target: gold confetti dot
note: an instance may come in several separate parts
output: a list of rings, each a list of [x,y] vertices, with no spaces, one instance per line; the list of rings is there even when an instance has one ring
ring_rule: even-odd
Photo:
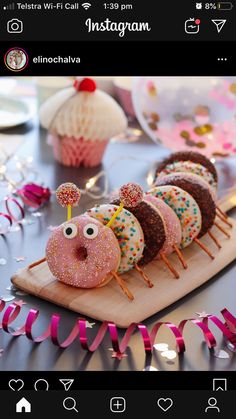
[[[199,148],[201,148],[201,149],[206,147],[206,144],[202,142],[198,142],[197,144],[196,142],[196,146]]]
[[[195,115],[200,116],[209,116],[210,112],[209,108],[207,106],[203,105],[198,105],[194,110]]]
[[[158,128],[157,124],[154,122],[149,122],[149,124],[148,125],[151,130],[156,131]]]
[[[185,139],[190,139],[190,133],[188,131],[184,130],[180,132],[180,136]]]
[[[232,83],[230,86],[230,92],[234,94],[235,96],[236,94],[236,83]]]
[[[206,124],[204,125],[195,127],[194,130],[195,133],[200,136],[207,134],[213,131],[213,129],[212,125],[208,124]]]
[[[151,119],[155,122],[159,122],[160,121],[160,117],[156,112],[152,112],[154,113],[151,113]]]

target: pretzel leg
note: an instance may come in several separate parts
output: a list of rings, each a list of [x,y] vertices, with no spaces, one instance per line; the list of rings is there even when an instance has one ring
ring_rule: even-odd
[[[168,268],[172,273],[176,279],[180,279],[178,278],[180,277],[178,273],[170,262],[166,256],[163,252],[160,252],[160,255],[163,261],[166,265]]]
[[[182,253],[178,247],[179,246],[175,245],[173,246],[178,257],[184,269],[187,269],[188,267],[188,266],[184,258]]]
[[[196,238],[194,239],[195,243],[199,245],[199,248],[200,246],[202,250],[205,251],[206,255],[207,253],[209,257],[210,257],[213,261],[215,257],[214,257],[210,251],[199,239]]]
[[[222,247],[218,240],[215,236],[211,231],[208,231],[208,234],[209,236],[214,242],[218,248],[219,249],[223,248]]]
[[[222,216],[226,219],[228,218],[228,215],[222,210],[221,209],[219,206],[216,206],[217,209]]]
[[[140,274],[149,287],[152,288],[154,286],[150,279],[148,277],[142,269],[136,264],[135,266],[134,264],[134,269],[136,269]]]
[[[231,237],[229,233],[219,224],[215,221],[214,224],[225,236],[229,238]]]
[[[33,263],[28,266],[28,270],[29,270],[37,266],[46,261],[46,257],[43,258]]]
[[[233,228],[233,226],[231,222],[230,222],[224,217],[218,213],[216,213],[216,217],[217,215],[220,220],[231,228]]]
[[[133,295],[126,286],[124,281],[123,280],[116,272],[112,271],[111,273],[116,281],[118,283],[122,290],[131,302],[132,301],[134,300],[134,296]]]

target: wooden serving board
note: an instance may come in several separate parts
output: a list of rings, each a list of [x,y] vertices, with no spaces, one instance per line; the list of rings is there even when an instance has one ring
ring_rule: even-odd
[[[219,251],[208,235],[201,239],[209,248],[216,257],[213,261],[194,243],[182,252],[188,264],[188,270],[183,269],[176,255],[171,255],[170,259],[180,274],[180,279],[174,279],[162,261],[153,261],[145,267],[145,271],[154,284],[153,288],[149,289],[135,270],[123,275],[128,287],[134,295],[134,301],[130,302],[114,280],[102,288],[86,290],[74,288],[59,282],[51,274],[46,262],[30,270],[24,269],[18,272],[12,279],[13,285],[29,293],[79,313],[102,321],[107,320],[115,322],[121,328],[128,327],[131,322],[141,322],[186,295],[210,279],[236,258],[236,220],[231,220],[234,226],[230,231],[231,235],[230,240],[214,227],[212,231],[222,244],[222,249]]]
[[[200,239],[211,251],[216,256],[213,261],[194,243],[183,251],[184,256],[188,264],[188,269],[184,271],[175,253],[168,258],[180,274],[180,279],[174,279],[169,271],[162,261],[153,261],[144,268],[145,272],[155,285],[152,289],[148,288],[137,272],[133,270],[123,276],[128,287],[135,297],[131,303],[121,290],[117,283],[113,280],[107,285],[101,288],[87,290],[74,288],[59,282],[52,275],[46,262],[30,270],[24,269],[17,272],[12,279],[14,285],[28,293],[81,314],[102,321],[107,320],[115,322],[117,326],[124,328],[133,322],[140,322],[160,311],[189,293],[206,282],[236,258],[236,221],[231,219],[233,230],[224,225],[231,235],[230,240],[226,237],[215,227],[211,230],[223,246],[219,251],[208,235]],[[219,200],[219,205],[226,212],[236,206],[236,186],[228,190],[225,196]]]

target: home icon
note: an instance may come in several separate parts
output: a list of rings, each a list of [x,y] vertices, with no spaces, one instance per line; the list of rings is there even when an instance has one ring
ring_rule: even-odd
[[[31,413],[31,405],[24,397],[17,403],[16,404],[16,412],[19,413]]]

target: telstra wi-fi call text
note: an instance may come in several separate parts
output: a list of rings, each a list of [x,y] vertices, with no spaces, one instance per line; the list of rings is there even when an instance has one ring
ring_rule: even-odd
[[[73,2],[67,3],[59,2],[55,3],[51,2],[35,3],[17,2],[15,5],[15,9],[22,10],[78,10],[80,6],[81,5],[77,2]]]

